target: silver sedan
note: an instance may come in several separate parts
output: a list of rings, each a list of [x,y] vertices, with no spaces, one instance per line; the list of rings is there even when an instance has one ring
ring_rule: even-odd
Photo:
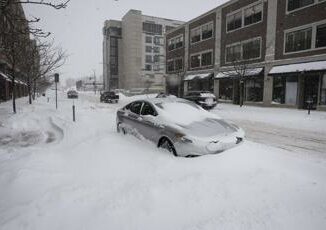
[[[216,115],[205,110],[192,102],[178,98],[151,98],[153,99],[139,100],[132,102],[118,110],[116,122],[117,126],[117,131],[125,134],[130,133],[142,139],[147,139],[153,142],[159,147],[165,148],[176,156],[197,156],[207,154],[213,154],[222,152],[241,143],[244,138],[244,131],[240,128],[233,124],[228,123]]]

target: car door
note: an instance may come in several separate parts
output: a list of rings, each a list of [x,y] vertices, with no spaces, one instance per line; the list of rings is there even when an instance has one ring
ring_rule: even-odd
[[[158,139],[160,135],[160,131],[161,127],[157,122],[156,120],[157,112],[151,104],[147,102],[144,102],[141,111],[141,118],[140,120],[142,132],[144,137],[149,140],[156,142],[157,142]]]
[[[128,127],[130,133],[136,136],[140,135],[138,134],[142,135],[140,120],[141,120],[140,113],[143,103],[143,101],[136,101],[132,103],[131,103],[129,108],[129,112],[127,114],[126,119],[126,123]]]

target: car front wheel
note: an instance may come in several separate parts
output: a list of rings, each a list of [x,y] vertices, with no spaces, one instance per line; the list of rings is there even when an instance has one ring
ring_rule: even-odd
[[[172,142],[168,139],[166,138],[162,138],[159,142],[158,147],[161,148],[167,149],[167,150],[175,156],[177,156],[177,153]]]
[[[117,126],[117,132],[119,133],[123,133],[125,136],[127,134],[126,130],[122,125],[122,123],[118,123]]]

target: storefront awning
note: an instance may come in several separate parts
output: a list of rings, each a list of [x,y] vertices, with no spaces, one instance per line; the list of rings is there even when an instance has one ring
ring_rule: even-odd
[[[5,74],[1,72],[0,71],[0,75],[4,80],[8,81],[12,81],[10,77]]]
[[[326,70],[326,61],[320,61],[316,62],[311,62],[305,63],[293,64],[278,66],[273,67],[269,73],[271,75],[285,73],[291,73],[307,71],[313,71]]]
[[[5,74],[2,72],[0,72],[0,76],[7,81],[10,82],[12,81],[12,77],[9,75]],[[15,78],[15,83],[17,84],[26,85],[26,86],[28,85],[24,82],[20,80],[16,79]]]
[[[237,77],[239,76],[239,72],[235,71],[222,71],[224,72],[220,72],[214,77],[217,78],[226,78]],[[263,70],[263,68],[254,68],[252,69],[248,69],[243,72],[245,72],[244,75],[245,77],[252,76],[256,76],[260,74]]]
[[[204,79],[209,77],[212,73],[204,73],[200,74],[190,74],[186,76],[185,75],[184,81],[188,81],[196,79]]]

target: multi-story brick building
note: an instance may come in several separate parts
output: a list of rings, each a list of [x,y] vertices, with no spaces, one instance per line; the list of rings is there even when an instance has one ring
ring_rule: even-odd
[[[163,57],[165,56],[164,41],[164,35],[167,30],[171,29],[183,24],[183,22],[174,20],[143,15],[141,11],[135,10],[130,10],[120,21],[112,20],[106,21],[103,31],[104,32],[103,49],[103,72],[105,89],[125,88],[123,89],[148,88],[148,81],[153,86],[159,89],[163,90],[165,67]]]
[[[23,72],[23,67],[24,59],[30,58],[23,51],[23,46],[17,47],[21,43],[27,46],[31,46],[35,45],[33,41],[29,39],[29,33],[26,32],[28,27],[24,11],[21,3],[3,2],[5,3],[0,4],[0,102],[12,99],[13,93],[13,86],[12,75],[15,74],[15,92],[17,97],[27,96],[27,85],[25,81],[26,76]],[[13,55],[13,47],[15,47],[16,55]],[[17,65],[13,68],[13,62]],[[10,23],[15,23],[14,26]]]
[[[251,104],[269,106],[278,106],[298,108],[306,108],[309,101],[317,109],[326,110],[326,0],[231,0],[171,31],[166,34],[166,40],[167,90],[174,92],[180,91],[177,86],[184,92],[191,90],[208,90],[214,92],[220,101],[239,103],[240,94],[243,95],[244,104]],[[179,35],[185,38],[182,45],[173,49],[169,47]],[[172,60],[183,57],[182,67],[172,68]]]

